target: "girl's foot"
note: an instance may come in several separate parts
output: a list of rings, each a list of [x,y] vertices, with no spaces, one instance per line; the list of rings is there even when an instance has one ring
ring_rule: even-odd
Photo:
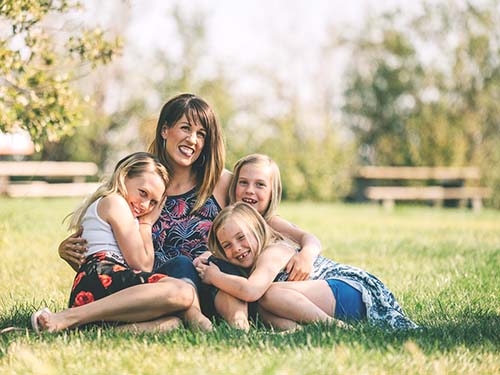
[[[49,331],[50,327],[49,328],[50,315],[52,314],[51,312],[48,308],[44,308],[32,314],[31,319],[31,324],[34,331],[39,334],[43,331]]]
[[[207,332],[213,329],[211,321],[207,317],[203,315],[199,309],[195,307],[191,307],[183,313],[183,318],[189,326],[193,329]]]

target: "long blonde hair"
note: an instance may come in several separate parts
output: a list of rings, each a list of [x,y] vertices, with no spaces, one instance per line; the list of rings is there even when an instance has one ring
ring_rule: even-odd
[[[109,195],[113,193],[118,193],[124,197],[128,194],[125,185],[125,178],[133,178],[141,175],[152,167],[154,172],[162,179],[165,185],[165,191],[162,198],[166,196],[166,189],[169,179],[167,170],[155,156],[146,152],[137,152],[127,156],[119,161],[116,166],[112,175],[92,194],[72,213],[68,216],[70,217],[69,228],[76,231],[80,226],[84,216],[89,206],[98,199]]]
[[[224,224],[231,220],[237,220],[245,226],[250,235],[254,236],[257,242],[257,247],[255,256],[255,260],[266,247],[276,242],[284,240],[284,237],[269,226],[261,215],[249,204],[242,202],[237,202],[233,204],[226,206],[216,217],[210,229],[208,240],[208,246],[211,252],[218,258],[228,260],[223,248],[217,237],[217,233]],[[249,272],[253,271],[255,264],[254,264]]]
[[[225,151],[221,128],[214,112],[207,102],[201,98],[192,94],[181,94],[169,100],[163,107],[161,111],[156,130],[156,135],[148,150],[158,158],[172,176],[172,171],[165,146],[165,141],[162,135],[164,127],[172,128],[184,114],[189,122],[195,124],[202,126],[207,132],[204,146],[200,155],[193,165],[193,169],[196,175],[197,193],[197,198],[192,213],[201,208],[212,194],[217,183],[224,169]]]
[[[238,160],[235,165],[233,170],[233,174],[229,188],[229,198],[231,204],[236,202],[236,190],[241,170],[246,164],[253,164],[263,166],[271,166],[271,197],[268,205],[262,214],[261,214],[267,222],[275,215],[281,200],[282,192],[282,186],[279,168],[277,165],[269,156],[261,154],[250,154]]]

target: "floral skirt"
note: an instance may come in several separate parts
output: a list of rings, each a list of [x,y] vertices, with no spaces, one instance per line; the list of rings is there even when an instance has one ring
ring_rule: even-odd
[[[158,273],[146,272],[129,268],[124,259],[120,255],[110,252],[102,251],[88,256],[78,271],[73,283],[69,303],[69,307],[75,307],[83,305],[102,298],[132,286],[150,283],[154,283],[168,276]]]

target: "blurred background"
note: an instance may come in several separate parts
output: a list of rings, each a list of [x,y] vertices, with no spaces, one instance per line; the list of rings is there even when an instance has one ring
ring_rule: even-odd
[[[58,1],[0,0],[0,149],[1,159],[94,161],[105,174],[124,154],[146,149],[152,139],[161,106],[169,98],[183,91],[203,96],[215,109],[225,132],[228,170],[239,157],[255,152],[269,154],[281,168],[285,199],[336,200],[352,197],[355,171],[362,165],[413,166],[478,166],[481,171],[481,184],[493,190],[485,205],[500,208],[500,5],[498,1],[420,1],[256,0],[249,2],[222,0],[163,1],[157,0]],[[25,151],[12,151],[13,144]],[[22,134],[29,134],[31,144]]]

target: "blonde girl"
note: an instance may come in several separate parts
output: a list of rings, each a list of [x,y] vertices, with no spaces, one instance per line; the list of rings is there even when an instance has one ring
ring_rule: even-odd
[[[289,274],[290,281],[302,281],[308,279],[312,269],[313,261],[321,253],[321,243],[317,237],[299,228],[276,214],[277,209],[280,203],[282,194],[282,187],[280,173],[278,166],[270,157],[260,154],[252,154],[242,158],[235,164],[229,190],[230,203],[242,201],[254,207],[274,230],[297,243],[302,250],[293,256],[286,265],[285,269]]]
[[[247,302],[257,301],[269,312],[284,321],[302,323],[318,321],[342,325],[346,322],[361,321],[365,320],[378,325],[398,329],[417,328],[416,324],[406,317],[390,291],[376,277],[361,269],[337,263],[320,255],[316,258],[310,280],[291,283],[284,268],[296,251],[293,245],[286,241],[265,222],[260,213],[247,203],[239,202],[223,209],[214,222],[209,235],[209,246],[216,257],[226,260],[244,270],[249,274],[248,278],[222,273],[214,263],[197,265],[197,269],[203,282],[214,285],[234,297]]]
[[[194,288],[184,281],[178,280],[159,273],[153,273],[154,253],[151,230],[161,211],[166,197],[166,188],[169,181],[166,169],[153,155],[143,152],[136,152],[119,161],[110,179],[102,185],[71,215],[70,229],[83,228],[82,237],[87,241],[88,247],[85,260],[78,269],[70,295],[69,309],[55,314],[45,308],[33,314],[31,321],[35,331],[56,331],[96,321],[143,322],[133,326],[139,330],[171,328],[178,325],[178,319],[166,316],[184,310],[184,318],[198,327],[210,329],[211,324],[200,312]]]

